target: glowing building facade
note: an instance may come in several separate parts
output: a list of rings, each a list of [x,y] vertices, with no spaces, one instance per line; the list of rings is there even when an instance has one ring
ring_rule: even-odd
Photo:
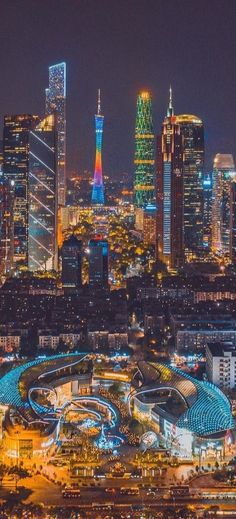
[[[227,258],[230,253],[230,196],[232,179],[234,179],[236,174],[235,166],[233,156],[229,154],[217,154],[214,159],[213,172],[212,204],[212,251],[217,254]]]
[[[46,90],[46,115],[55,114],[56,118],[57,144],[57,161],[58,183],[58,201],[59,205],[65,205],[66,189],[66,63],[63,62],[49,67],[49,86]]]
[[[101,113],[100,90],[98,92],[98,104],[97,113],[95,116],[95,122],[96,144],[95,169],[94,174],[92,194],[92,204],[99,205],[104,205],[104,190],[102,168],[102,149],[103,133],[104,117]]]
[[[211,248],[212,223],[212,173],[210,172],[204,176],[203,184],[204,202],[203,226],[203,247]]]
[[[38,116],[23,114],[23,115],[4,116],[3,152],[3,173],[5,181],[14,186],[14,195],[13,210],[14,214],[13,221],[13,261],[15,265],[26,267],[28,266],[28,229],[29,225],[28,218],[28,184],[29,162],[29,139],[30,131],[33,130],[39,121]]]
[[[183,200],[184,222],[183,220],[184,230],[183,241],[185,257],[187,257],[201,249],[203,244],[203,180],[204,158],[204,129],[203,122],[195,115],[184,114],[176,116],[176,124],[180,125],[180,130],[183,137]]]
[[[29,165],[28,188],[29,223],[28,264],[30,270],[57,270],[58,263],[57,242],[57,171],[56,140],[55,119],[54,115],[50,115],[41,121],[34,130],[30,132],[29,143]]]
[[[233,179],[231,183],[230,204],[230,260],[233,265],[236,265],[236,179]]]
[[[180,126],[176,121],[172,104],[172,92],[170,88],[170,99],[166,117],[165,117],[162,128],[162,135],[158,137],[157,142],[157,240],[158,245],[157,250],[158,259],[162,261],[172,268],[179,267],[183,262],[183,195],[184,191],[183,184],[183,138],[181,132]]]
[[[135,135],[135,154],[134,163],[135,167],[134,180],[134,200],[135,206],[144,208],[149,204],[155,204],[155,185],[154,181],[155,165],[155,143],[153,127],[152,106],[151,93],[146,91],[139,94],[137,100],[136,116]]]

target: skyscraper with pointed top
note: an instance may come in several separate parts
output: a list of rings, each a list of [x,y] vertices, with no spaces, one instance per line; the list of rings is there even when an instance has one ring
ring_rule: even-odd
[[[96,144],[95,169],[94,174],[92,194],[92,204],[99,205],[104,205],[105,198],[104,195],[104,190],[102,170],[102,149],[103,131],[104,117],[101,113],[101,103],[100,88],[98,91],[98,102],[97,113],[95,116],[95,122]]]
[[[169,93],[169,102],[167,110],[167,114],[163,122],[162,129],[162,134],[158,136],[157,145],[157,187],[156,191],[157,195],[157,229],[158,259],[164,262],[171,268],[175,268],[181,266],[183,262],[183,254],[184,250],[183,243],[183,138],[181,132],[180,125],[177,123],[172,102],[172,89],[170,86]]]

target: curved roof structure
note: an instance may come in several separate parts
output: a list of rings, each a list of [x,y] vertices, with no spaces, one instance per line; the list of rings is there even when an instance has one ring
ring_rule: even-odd
[[[7,405],[12,408],[15,408],[27,422],[31,422],[38,421],[41,414],[42,416],[49,413],[49,409],[38,404],[32,401],[31,394],[34,389],[44,389],[49,392],[54,391],[53,384],[50,384],[50,379],[56,374],[54,378],[61,379],[68,377],[72,379],[73,375],[71,369],[85,359],[88,353],[82,353],[78,354],[74,354],[56,355],[48,357],[39,358],[20,365],[5,374],[0,380],[0,405]],[[55,414],[51,417],[56,419]]]
[[[180,124],[190,124],[188,123],[195,124],[202,124],[202,120],[197,116],[192,114],[179,114],[181,115],[176,115],[176,122]]]
[[[229,401],[219,388],[208,382],[199,381],[188,374],[176,368],[159,363],[149,363],[142,360],[138,365],[142,380],[142,385],[134,390],[130,395],[130,401],[135,397],[141,399],[143,403],[154,404],[158,404],[158,393],[163,393],[163,391],[168,391],[172,394],[177,394],[183,404],[181,414],[177,416],[173,412],[172,420],[177,427],[186,429],[196,434],[196,435],[205,437],[225,432],[234,427],[234,422]],[[171,417],[168,411],[168,419]],[[149,401],[144,402],[146,397]]]

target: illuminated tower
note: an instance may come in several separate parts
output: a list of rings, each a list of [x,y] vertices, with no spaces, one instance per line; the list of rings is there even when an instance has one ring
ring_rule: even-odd
[[[236,174],[234,160],[232,154],[217,154],[214,159],[213,172],[212,203],[212,249],[214,253],[228,257],[230,253],[230,202],[231,182],[235,177]]]
[[[154,174],[155,164],[154,158],[155,154],[155,145],[153,128],[152,109],[152,101],[150,92],[145,92],[139,93],[137,100],[136,116],[135,135],[135,155],[134,162],[135,166],[134,183],[134,202],[136,207],[145,207],[149,204],[153,204],[155,201]]]
[[[204,128],[202,120],[197,116],[188,114],[176,115],[176,122],[180,127],[183,138],[183,178],[184,198],[183,202],[184,218],[184,237],[183,235],[185,257],[187,258],[201,249],[203,245],[203,180],[204,158]]]
[[[4,179],[13,190],[14,188],[14,193],[7,197],[11,207],[13,197],[13,264],[22,267],[28,267],[28,240],[29,218],[28,180],[29,174],[29,141],[30,131],[33,130],[39,121],[39,117],[34,115],[22,114],[20,115],[8,115],[4,117],[3,148],[3,171]]]
[[[163,123],[162,130],[162,135],[158,137],[157,148],[157,228],[158,258],[172,268],[178,267],[182,265],[184,252],[183,243],[183,161],[183,138],[181,132],[180,126],[176,121],[172,104],[172,91],[170,87],[170,98],[166,116]]]
[[[65,205],[66,183],[66,63],[63,62],[49,67],[49,87],[45,90],[46,98],[46,115],[55,114],[56,116],[56,127],[58,143],[57,144],[57,161],[58,183],[58,201],[59,205]]]
[[[231,183],[230,205],[230,260],[231,262],[235,267],[236,263],[236,179],[234,178]]]
[[[97,113],[95,116],[95,121],[96,143],[96,148],[95,167],[93,184],[92,195],[92,204],[100,205],[104,205],[104,191],[102,169],[102,147],[103,131],[104,117],[101,113],[101,109],[100,90],[98,90],[98,106]]]
[[[57,167],[56,144],[55,118],[53,114],[43,119],[30,134],[29,141],[29,164],[28,187],[29,226],[28,241],[28,266],[31,271],[44,270],[57,270],[57,215],[58,211],[57,204]]]

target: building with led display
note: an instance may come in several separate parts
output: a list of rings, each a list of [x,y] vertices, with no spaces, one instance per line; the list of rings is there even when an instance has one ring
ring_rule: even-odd
[[[39,121],[38,116],[23,114],[23,115],[4,116],[3,149],[3,169],[4,179],[8,182],[14,184],[14,196],[13,209],[14,213],[13,224],[13,260],[15,265],[28,267],[28,230],[29,226],[28,213],[28,187],[29,165],[29,141],[30,131],[33,130]]]
[[[231,183],[236,174],[235,166],[233,156],[229,154],[217,154],[214,159],[213,172],[212,203],[212,251],[216,254],[229,259],[230,251],[230,201]]]
[[[59,205],[65,205],[66,191],[66,63],[63,62],[49,67],[49,86],[46,90],[46,115],[55,114],[56,118],[57,144],[57,161],[58,183],[58,201]]]
[[[97,236],[89,241],[89,283],[90,287],[99,288],[106,288],[108,285],[108,241],[104,239],[100,236]]]
[[[75,292],[82,284],[82,241],[79,240],[73,235],[63,242],[61,251],[62,259],[62,281],[65,292]]]
[[[92,204],[99,205],[104,205],[104,190],[102,168],[102,151],[103,133],[104,117],[101,112],[100,89],[98,92],[98,102],[97,113],[95,116],[95,122],[96,144],[95,166],[94,175],[92,193]]]
[[[58,210],[57,195],[57,169],[56,140],[55,119],[54,115],[50,115],[41,121],[34,130],[30,132],[29,141],[29,164],[28,187],[29,226],[28,247],[28,266],[31,271],[44,270],[57,270],[58,264],[57,239],[57,214]]]
[[[230,260],[233,265],[236,265],[236,179],[233,179],[231,183],[230,204]]]
[[[134,163],[135,167],[134,180],[134,202],[136,207],[146,207],[149,203],[153,204],[155,201],[155,183],[154,179],[155,173],[155,145],[153,125],[152,106],[152,101],[150,92],[144,91],[139,94],[137,99],[135,133],[135,152]]]
[[[200,250],[203,244],[203,181],[204,159],[204,129],[203,122],[195,115],[184,114],[176,116],[176,124],[180,125],[180,130],[183,137],[183,202],[184,222],[183,220],[184,230],[183,241],[185,256],[188,258],[191,254]]]
[[[139,420],[145,420],[156,432],[160,432],[166,440],[166,447],[170,448],[172,452],[182,457],[191,458],[193,454],[204,456],[209,448],[214,449],[216,456],[223,457],[224,453],[224,442],[228,431],[234,428],[234,422],[229,401],[219,388],[208,382],[199,381],[188,374],[176,368],[159,363],[151,363],[140,361],[133,380],[133,388],[129,397],[130,412],[134,414]]]
[[[211,248],[212,226],[212,172],[205,174],[203,182],[203,194],[204,202],[203,207],[204,205],[203,218],[203,246],[208,248],[210,249]]]
[[[183,139],[180,126],[176,121],[172,104],[172,91],[170,87],[170,97],[167,115],[164,120],[162,128],[162,135],[157,138],[157,187],[156,191],[157,205],[157,237],[158,249],[157,247],[158,258],[172,268],[178,267],[182,265],[184,258],[183,213],[183,197],[184,193],[183,176]]]

